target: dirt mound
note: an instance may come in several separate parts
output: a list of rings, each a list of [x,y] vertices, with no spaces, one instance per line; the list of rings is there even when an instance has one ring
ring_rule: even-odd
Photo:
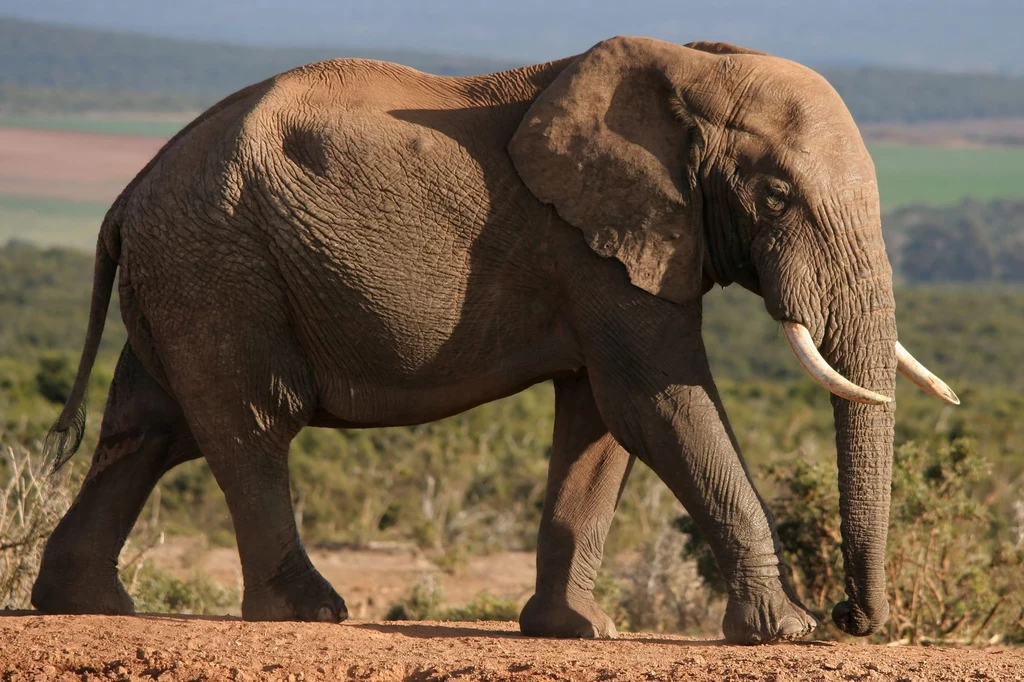
[[[543,640],[521,638],[514,623],[404,623],[352,622],[340,625],[280,623],[245,623],[238,620],[161,616],[118,617],[11,615],[0,618],[0,679],[7,680],[273,680],[324,680],[357,679],[369,681],[416,680],[420,682],[448,680],[602,680],[607,681],[662,680],[1024,680],[1024,652],[1011,649],[973,650],[810,643],[757,647],[734,647],[676,637],[628,634],[615,641]]]

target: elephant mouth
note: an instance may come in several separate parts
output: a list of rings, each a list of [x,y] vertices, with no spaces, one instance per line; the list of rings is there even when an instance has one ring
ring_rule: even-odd
[[[801,365],[815,381],[837,396],[858,403],[873,405],[879,405],[891,402],[892,398],[864,388],[848,380],[828,364],[814,343],[810,332],[804,325],[797,322],[783,321],[782,326],[791,349]],[[904,348],[900,342],[896,341],[897,370],[924,392],[954,405],[960,405],[959,399],[949,386],[917,360]]]

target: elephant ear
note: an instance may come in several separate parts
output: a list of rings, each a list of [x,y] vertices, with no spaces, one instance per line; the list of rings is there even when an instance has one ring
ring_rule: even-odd
[[[652,294],[679,303],[695,300],[703,293],[702,268],[704,249],[701,200],[696,188],[702,137],[678,87],[682,73],[700,53],[653,39],[615,38],[601,42],[572,62],[534,102],[510,142],[509,151],[519,175],[536,198],[553,205],[561,218],[581,230],[589,246],[602,257],[612,257],[624,264],[632,284]]]

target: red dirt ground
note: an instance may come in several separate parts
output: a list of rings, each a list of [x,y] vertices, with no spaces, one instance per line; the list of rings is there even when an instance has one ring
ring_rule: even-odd
[[[310,558],[318,570],[344,598],[351,617],[361,619],[382,619],[393,604],[407,596],[417,583],[427,575],[434,575],[447,606],[466,605],[484,589],[495,597],[513,600],[521,607],[533,593],[535,578],[535,552],[506,552],[469,557],[464,564],[450,573],[440,571],[423,552],[410,545],[391,549],[348,549],[326,550],[310,548]],[[236,548],[208,547],[202,538],[169,537],[162,544],[146,553],[146,560],[156,567],[184,580],[199,574],[227,588],[240,588],[241,568]]]
[[[237,620],[163,616],[124,617],[0,615],[0,679],[5,681],[52,680],[158,680],[165,682],[188,680],[340,680],[441,682],[445,680],[574,681],[593,680],[624,682],[657,680],[728,681],[855,680],[1024,680],[1024,653],[1010,649],[978,650],[809,643],[752,647],[734,647],[670,636],[625,635],[615,641],[544,640],[520,638],[513,623],[414,623],[350,622],[344,624],[246,623]]]

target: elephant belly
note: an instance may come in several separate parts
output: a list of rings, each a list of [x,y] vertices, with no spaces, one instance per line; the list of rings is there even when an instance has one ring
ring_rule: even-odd
[[[321,419],[328,417],[349,426],[389,426],[422,423],[439,419],[517,392],[537,382],[577,370],[583,365],[560,322],[550,324],[521,310],[507,309],[508,316],[486,318],[470,309],[451,326],[443,324],[428,328],[422,325],[423,320],[389,317],[385,319],[364,317],[350,325],[333,353],[311,352],[320,393]]]

